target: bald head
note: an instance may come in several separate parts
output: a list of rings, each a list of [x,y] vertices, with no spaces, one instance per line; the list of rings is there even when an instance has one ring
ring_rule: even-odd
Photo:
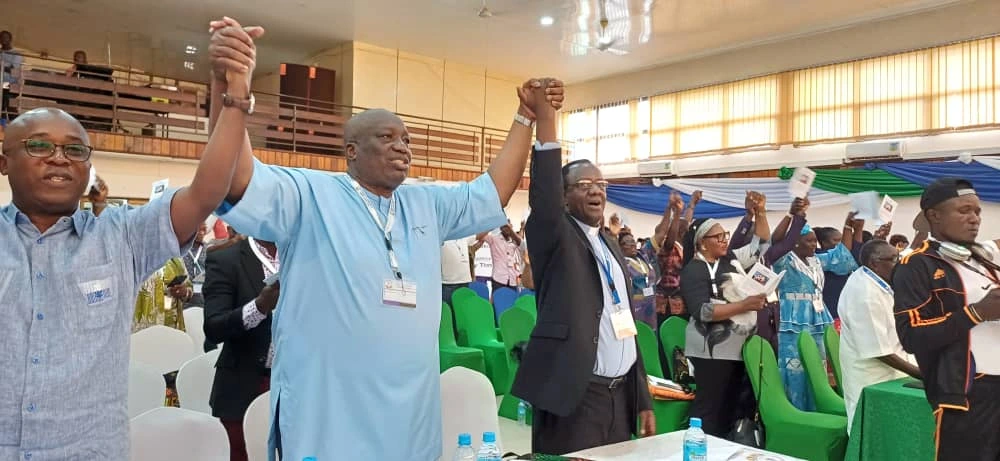
[[[379,127],[386,124],[393,124],[404,125],[401,119],[394,113],[385,109],[369,109],[352,116],[345,125],[344,129],[345,133],[345,141],[348,143],[357,143],[367,136],[369,136]]]
[[[410,137],[403,121],[394,113],[384,109],[370,109],[355,115],[344,125],[345,151],[348,163],[348,173],[364,187],[376,194],[388,197],[405,179],[408,173],[412,154],[409,147]]]
[[[73,132],[81,143],[89,144],[89,137],[86,131],[76,119],[65,111],[55,108],[39,108],[23,113],[8,124],[5,130],[2,150],[5,154],[19,147],[23,140],[35,134],[49,132],[47,126],[60,125]]]

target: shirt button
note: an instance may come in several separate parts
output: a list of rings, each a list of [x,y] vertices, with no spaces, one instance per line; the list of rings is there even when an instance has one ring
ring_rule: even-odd
[[[31,403],[27,406],[27,411],[30,412],[34,412],[36,408],[35,404]]]
[[[36,315],[36,319],[39,320],[43,320],[44,318],[44,314],[42,313],[37,313]]]
[[[32,453],[30,452],[25,452],[24,455],[24,459],[29,460],[32,458]]]
[[[36,365],[40,363],[40,359],[37,357],[33,357],[31,360],[32,364],[36,364]]]
[[[37,244],[41,244],[43,243],[43,239],[41,238],[39,238],[36,242]]]
[[[45,277],[44,273],[40,271],[36,274],[36,278],[40,280],[44,280],[45,278]]]

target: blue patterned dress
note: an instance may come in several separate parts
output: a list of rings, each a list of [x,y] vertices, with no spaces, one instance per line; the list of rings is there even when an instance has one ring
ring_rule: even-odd
[[[791,251],[775,261],[773,268],[775,272],[786,272],[778,288],[780,300],[780,312],[778,340],[778,362],[787,395],[793,405],[802,411],[813,411],[815,406],[806,374],[799,357],[798,335],[805,330],[813,337],[825,362],[826,353],[823,338],[824,329],[834,321],[823,301],[824,270],[836,273],[849,273],[858,267],[848,248],[841,244],[825,253],[809,258],[808,263],[803,261]]]

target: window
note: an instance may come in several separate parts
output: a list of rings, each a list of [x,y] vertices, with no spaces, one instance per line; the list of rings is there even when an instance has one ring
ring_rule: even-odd
[[[597,161],[601,163],[619,163],[632,159],[630,142],[631,122],[630,105],[626,102],[620,102],[599,107],[597,113]]]
[[[976,126],[997,123],[995,115],[996,85],[994,80],[995,64],[995,38],[946,46],[931,50],[931,58],[935,63],[933,75],[934,111],[934,128],[946,129],[967,126]]]
[[[926,96],[929,92],[929,82],[927,77],[929,54],[925,52],[914,52],[862,61],[858,65],[860,89],[859,136],[865,136],[912,132],[929,128],[926,117],[927,100]]]
[[[794,142],[806,142],[851,137],[853,132],[854,63],[841,64],[793,72],[792,95],[793,129],[792,134]]]

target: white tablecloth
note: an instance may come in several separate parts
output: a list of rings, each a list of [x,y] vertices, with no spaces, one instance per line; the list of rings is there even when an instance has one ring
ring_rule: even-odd
[[[682,448],[684,431],[679,431],[666,434],[586,450],[568,455],[598,461],[682,461]],[[756,454],[765,454],[765,457],[751,458],[760,461],[803,461],[799,459],[747,447],[708,435],[708,461],[743,461],[750,459],[745,455]],[[742,450],[744,455],[736,455]]]

